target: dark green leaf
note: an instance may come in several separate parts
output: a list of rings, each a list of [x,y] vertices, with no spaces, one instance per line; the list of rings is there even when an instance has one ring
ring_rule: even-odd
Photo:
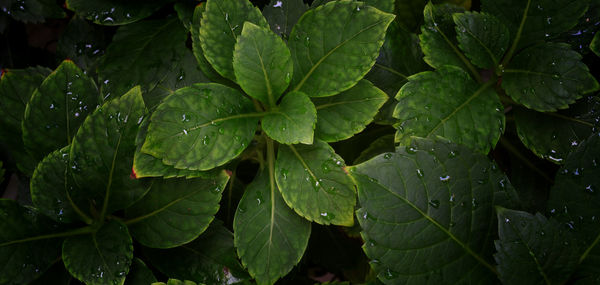
[[[426,0],[396,0],[394,10],[396,16],[397,14],[396,20],[402,29],[408,32],[417,32],[419,27],[423,24],[423,10],[426,5],[428,1]]]
[[[268,24],[262,15],[259,9],[255,7],[247,0],[208,0],[201,21],[199,32],[200,42],[204,55],[208,61],[217,72],[224,77],[235,81],[234,69],[232,63],[233,55],[237,37],[242,33],[242,25],[247,21],[267,29]]]
[[[394,15],[382,12],[361,2],[345,0],[329,3],[310,10],[303,15],[294,27],[290,36],[289,44],[294,66],[294,73],[292,79],[292,85],[295,90],[302,91],[311,97],[322,97],[334,95],[348,89],[353,86],[370,70],[379,54],[379,49],[383,43],[386,29],[393,19]]]
[[[24,145],[29,152],[39,161],[52,151],[70,144],[76,132],[87,116],[94,111],[101,101],[95,83],[80,69],[71,60],[64,60],[41,84],[38,89],[34,91],[26,107],[22,125]]]
[[[199,3],[195,0],[181,0],[181,1],[174,4],[174,9],[177,13],[178,17],[186,29],[190,29],[192,25],[194,11],[196,6]]]
[[[598,56],[600,56],[600,32],[596,32],[596,33],[593,38],[593,39],[590,44],[590,50],[591,50]]]
[[[308,7],[303,0],[271,0],[269,4],[263,9],[262,13],[270,25],[272,31],[273,31],[287,41],[293,27],[301,16],[308,10]]]
[[[366,148],[362,151],[358,157],[354,160],[353,164],[358,164],[368,160],[380,154],[387,152],[393,152],[395,148],[394,145],[394,134],[385,135],[378,138],[374,141]]]
[[[361,131],[371,122],[381,106],[389,99],[385,93],[366,80],[361,80],[353,87],[337,95],[324,98],[315,98],[313,99],[317,112],[318,119],[315,131],[315,135],[320,139],[329,142],[333,142],[349,138]]]
[[[314,135],[315,124],[317,120],[317,112],[313,103],[307,95],[299,91],[292,91],[285,95],[278,106],[270,111],[262,120],[262,128],[267,135],[280,143],[289,144],[299,143],[312,144]]]
[[[57,46],[57,54],[59,58],[68,58],[74,61],[76,65],[87,71],[87,75],[95,74],[99,60],[104,53],[107,45],[107,38],[102,27],[90,24],[85,20],[79,17],[73,17],[70,21],[59,39]]]
[[[66,0],[66,7],[70,10],[74,11],[97,24],[104,25],[122,25],[132,23],[149,16],[166,3],[170,2],[172,0],[142,1],[126,1],[104,0],[86,1],[88,0]]]
[[[138,258],[134,258],[131,266],[129,274],[128,274],[124,285],[145,285],[157,282],[157,280],[150,269],[146,265],[143,261]]]
[[[510,37],[508,29],[495,17],[485,13],[469,12],[458,14],[454,14],[453,19],[456,24],[457,39],[460,47],[473,64],[481,68],[491,69],[497,67],[505,52],[508,48]]]
[[[272,284],[281,277],[286,275],[300,260],[307,246],[311,230],[310,222],[299,216],[286,205],[278,190],[273,177],[269,177],[269,172],[263,170],[246,189],[242,198],[239,203],[234,220],[234,239],[238,254],[242,262],[249,272],[251,276],[255,278],[258,284]]]
[[[351,180],[345,172],[345,163],[327,143],[315,139],[314,145],[281,145],[279,149],[275,167],[277,184],[287,204],[301,216],[311,221],[326,225],[331,224],[349,226],[354,224],[353,212],[356,201],[354,187]]]
[[[26,1],[12,0],[2,1],[2,11],[6,13],[16,20],[28,23],[29,22],[37,23],[38,22],[44,22],[48,18],[64,18],[66,15],[59,5],[53,0],[30,0]]]
[[[351,168],[350,173],[357,185],[359,202],[362,208],[357,211],[358,220],[363,230],[362,236],[365,241],[364,249],[380,279],[389,284],[494,284],[495,270],[492,260],[493,236],[496,231],[494,205],[512,205],[516,195],[506,176],[486,156],[459,145],[420,139],[413,145],[397,149],[395,153],[386,153]]]
[[[87,284],[123,284],[125,278],[129,271],[133,256],[133,246],[131,237],[125,225],[115,219],[106,223],[96,231],[87,235],[82,235],[68,238],[63,242],[62,258],[67,269],[73,276]]]
[[[245,22],[241,34],[237,39],[233,56],[233,67],[237,82],[248,95],[270,106],[274,106],[281,95],[287,88],[290,82],[293,70],[290,52],[285,43],[275,34],[270,30],[266,28],[262,28],[249,22]]]
[[[503,130],[505,122],[503,107],[490,82],[483,85],[478,84],[464,71],[454,66],[445,66],[433,72],[428,71],[411,76],[408,83],[402,87],[396,98],[399,102],[394,112],[394,117],[401,119],[397,126],[396,141],[408,146],[413,136],[432,138],[442,136],[459,144],[463,144],[481,152],[486,153],[495,146]]]
[[[569,104],[573,103],[584,94],[598,90],[600,86],[596,80],[590,73],[588,68],[581,60],[581,55],[571,50],[567,44],[557,43],[548,43],[526,49],[516,55],[510,65],[503,71],[502,86],[513,100],[531,109],[539,111],[554,111],[567,108]]]

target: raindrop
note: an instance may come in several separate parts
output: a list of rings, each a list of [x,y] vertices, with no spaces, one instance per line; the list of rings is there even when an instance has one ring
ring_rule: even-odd
[[[405,149],[406,152],[410,154],[414,154],[418,151],[417,150],[415,147],[411,146],[407,146]]]
[[[593,185],[591,184],[587,186],[586,187],[585,189],[587,193],[591,194],[595,194],[596,187]]]
[[[418,176],[421,177],[425,176],[424,175],[423,170],[419,169],[416,170]]]
[[[360,11],[360,7],[358,5],[356,8],[356,11]]]
[[[204,145],[208,145],[210,142],[210,137],[207,135],[204,136],[202,141]]]
[[[448,155],[449,158],[453,158],[457,156],[457,152],[455,151],[450,151]]]
[[[505,218],[504,222],[505,220],[505,223],[510,223],[510,219],[509,218]]]
[[[283,169],[283,167],[280,172],[281,175],[284,180],[287,179],[287,176],[289,172],[287,169]]]
[[[183,132],[186,136],[188,133],[186,129],[183,129]]]
[[[227,12],[225,15],[225,21],[228,21],[229,20],[229,16]]]
[[[387,160],[391,159],[392,157],[392,153],[387,153],[385,154],[384,154],[383,158]]]
[[[478,203],[475,199],[474,197],[472,200],[472,209],[476,209],[477,208],[479,204]]]
[[[440,204],[439,200],[431,200],[428,202],[430,206],[436,209],[438,209]]]
[[[450,176],[448,175],[439,177],[440,179],[440,181],[444,182],[448,182],[450,180]]]
[[[79,112],[75,112],[74,116],[77,117],[81,116],[80,115],[80,113]]]
[[[286,84],[289,84],[291,80],[291,76],[289,72],[287,74],[286,72],[285,78],[285,80],[284,78]]]
[[[218,130],[219,134],[224,134],[225,133],[225,129],[222,127],[221,126]]]
[[[282,1],[276,1],[276,3],[272,6],[275,7],[282,7]]]
[[[114,19],[110,17],[106,17],[103,21],[105,23],[114,23]]]
[[[306,36],[308,37],[305,37],[304,41],[304,45],[307,47],[309,47],[310,43],[310,37]]]
[[[547,24],[550,25],[552,20],[552,18],[551,17],[547,17],[546,20]]]
[[[54,109],[55,108],[54,104],[51,104],[50,107],[50,109]]]

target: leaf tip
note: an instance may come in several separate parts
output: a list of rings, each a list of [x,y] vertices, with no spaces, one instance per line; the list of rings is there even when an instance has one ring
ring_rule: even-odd
[[[137,179],[138,178],[134,167],[132,165],[130,177],[129,178],[133,180]]]

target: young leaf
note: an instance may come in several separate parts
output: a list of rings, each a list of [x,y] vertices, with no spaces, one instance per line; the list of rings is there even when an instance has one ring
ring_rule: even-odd
[[[138,21],[149,16],[170,0],[146,1],[124,1],[102,0],[89,1],[83,0],[66,0],[66,8],[72,10],[97,24],[104,25],[124,25]]]
[[[464,12],[466,13],[453,14],[453,19],[456,24],[457,39],[460,47],[473,64],[481,68],[490,69],[494,68],[498,66],[504,54],[508,48],[510,37],[508,29],[495,17],[489,14],[474,12]]]
[[[38,89],[34,91],[26,107],[22,125],[23,131],[23,138],[25,147],[37,160],[41,160],[52,151],[70,144],[76,132],[88,114],[94,111],[101,102],[95,83],[80,69],[71,60],[64,60],[41,84]]]
[[[143,101],[140,87],[137,86],[119,98],[110,101],[106,103],[87,118],[73,139],[70,155],[70,165],[74,180],[78,186],[69,193],[77,205],[83,210],[87,210],[92,204],[103,215],[119,209],[124,209],[138,200],[149,190],[142,186],[140,182],[130,177],[135,149],[135,137],[140,123],[146,112]]]
[[[222,85],[212,83],[196,84],[178,90],[163,101],[152,115],[147,136],[141,151],[161,159],[165,163],[179,169],[198,170],[208,170],[221,165],[236,157],[247,147],[253,136],[261,113],[253,113],[253,103],[236,90]]]
[[[245,22],[250,22],[264,28],[269,28],[268,24],[262,15],[259,9],[255,7],[247,0],[208,0],[201,21],[199,31],[200,43],[205,57],[212,66],[221,76],[235,81],[236,79],[232,62],[233,55],[237,37],[242,33],[242,27]]]
[[[309,97],[305,94],[299,91],[292,91],[285,95],[278,106],[270,111],[262,120],[262,128],[268,136],[281,143],[286,144],[293,144],[297,143],[312,144],[313,140],[315,125],[317,118],[317,112]]]
[[[51,220],[41,215],[29,208],[22,207],[15,200],[0,199],[0,243],[0,280],[0,284],[27,284],[34,279],[42,274],[60,255],[60,239],[43,239],[26,242],[26,239],[50,233],[55,229],[56,224]]]
[[[105,223],[96,231],[90,234],[66,238],[63,244],[62,258],[67,269],[74,277],[87,284],[123,284],[126,276],[129,271],[133,256],[133,246],[131,237],[125,225],[115,219]]]
[[[329,3],[310,10],[303,15],[293,29],[288,42],[294,64],[294,72],[292,80],[292,87],[297,91],[301,91],[312,97],[322,97],[334,95],[348,89],[353,86],[370,70],[379,54],[379,49],[383,43],[386,29],[393,19],[394,15],[382,12],[363,3],[347,0],[342,0]]]
[[[153,181],[151,189],[145,197],[126,210],[126,216],[131,219],[126,222],[130,228],[132,236],[143,245],[154,248],[172,248],[190,242],[204,232],[218,210],[222,192],[229,178],[223,170],[219,176],[212,179],[157,179]]]
[[[290,82],[293,70],[290,52],[285,43],[275,34],[271,30],[257,26],[249,22],[245,22],[241,34],[237,39],[233,56],[233,69],[238,83],[245,92],[250,96],[269,106],[275,106],[277,101],[281,95],[287,88]]]
[[[354,224],[353,212],[356,201],[355,192],[351,181],[344,169],[345,165],[343,161],[327,143],[317,140],[311,145],[281,145],[279,149],[275,169],[276,173],[275,178],[281,193],[287,204],[301,216],[311,221],[326,225],[332,224],[337,225],[350,226]]]
[[[240,202],[234,218],[234,240],[238,255],[251,276],[255,278],[258,284],[273,284],[281,277],[286,275],[300,260],[307,246],[311,230],[310,223],[298,215],[286,205],[274,182],[267,171],[260,172],[252,183],[248,185]]]
[[[497,251],[495,258],[498,263],[499,277],[503,284],[563,284],[573,271],[578,261],[579,251],[572,235],[566,230],[562,224],[553,219],[549,219],[538,213],[534,215],[524,212],[506,209],[498,206],[497,210],[498,218],[498,229],[499,239],[495,243]]]
[[[263,9],[262,13],[270,25],[272,31],[274,32],[285,40],[287,40],[291,32],[292,28],[303,14],[308,10],[308,6],[301,0],[289,0],[285,1],[281,0],[271,0],[269,4]]]
[[[130,271],[125,281],[124,285],[145,285],[150,284],[157,281],[151,270],[149,269],[143,261],[138,258],[134,257],[133,261],[131,265]]]
[[[485,154],[495,145],[504,129],[505,119],[503,111],[503,107],[490,82],[483,85],[478,84],[464,71],[454,66],[445,66],[433,72],[427,71],[409,77],[409,82],[403,86],[396,97],[399,102],[394,111],[394,117],[401,119],[397,126],[396,141],[403,145],[408,145],[413,136],[432,138],[442,136],[459,144],[463,144]]]
[[[324,98],[315,98],[313,99],[317,112],[318,119],[315,131],[315,135],[320,139],[329,142],[333,142],[349,138],[361,131],[371,122],[381,106],[389,99],[385,93],[366,80],[361,80],[353,87],[337,95]]]
[[[581,98],[583,94],[598,90],[600,86],[596,80],[590,73],[587,66],[581,62],[581,55],[571,50],[567,44],[559,43],[547,43],[527,48],[516,55],[510,65],[503,71],[502,86],[513,100],[531,109],[544,112],[553,111],[566,108],[577,99]]]
[[[413,145],[397,149],[395,153],[386,153],[350,168],[350,174],[357,185],[359,202],[362,208],[357,211],[358,220],[363,230],[361,233],[365,242],[363,248],[379,278],[388,284],[450,284],[463,283],[494,284],[496,269],[491,261],[495,228],[494,205],[511,205],[516,195],[506,176],[486,157],[463,146],[421,139]]]

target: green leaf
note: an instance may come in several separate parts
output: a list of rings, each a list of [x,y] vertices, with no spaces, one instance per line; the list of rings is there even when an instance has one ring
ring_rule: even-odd
[[[581,62],[581,55],[571,50],[567,44],[557,43],[546,43],[546,44],[530,47],[517,54],[509,66],[503,70],[502,86],[513,100],[531,109],[544,112],[567,108],[569,104],[573,103],[584,94],[598,90],[600,87],[595,78],[591,75],[587,66]]]
[[[123,25],[135,22],[147,17],[152,14],[170,0],[147,1],[125,1],[103,0],[88,1],[84,0],[66,0],[66,8],[73,11],[89,20],[91,20],[96,24],[112,26],[113,25]]]
[[[56,1],[50,0],[31,0],[25,1],[11,0],[2,1],[2,10],[16,20],[27,23],[38,23],[46,21],[47,18],[64,18],[66,15],[59,5],[57,5]]]
[[[195,84],[178,90],[163,101],[152,115],[145,143],[142,147],[142,152],[161,158],[164,163],[180,169],[199,170],[208,170],[226,163],[240,154],[248,145],[254,134],[260,113],[253,113],[253,103],[236,90],[222,85],[211,83],[205,84]]]
[[[292,208],[301,216],[311,221],[326,225],[332,224],[337,225],[350,226],[354,224],[353,212],[356,201],[354,187],[344,168],[345,164],[342,158],[336,154],[328,144],[316,139],[313,145],[280,145],[275,167],[277,184],[283,197],[288,205]]]
[[[490,69],[494,68],[498,66],[504,54],[508,48],[510,37],[508,29],[497,18],[489,14],[468,11],[460,14],[453,14],[453,19],[456,26],[457,39],[460,47],[473,64],[481,68]]]
[[[285,40],[287,40],[291,32],[292,28],[303,14],[308,10],[308,6],[301,0],[289,0],[285,1],[279,0],[271,0],[269,4],[263,9],[262,13],[270,25],[272,31],[274,32]]]
[[[34,91],[26,107],[22,125],[23,131],[23,139],[25,148],[39,161],[52,151],[70,144],[76,132],[88,114],[94,111],[101,101],[95,83],[78,67],[71,60],[64,60],[41,84],[38,89]]]
[[[262,28],[249,22],[245,22],[241,34],[237,39],[233,56],[233,68],[237,81],[236,81],[248,95],[270,106],[274,106],[281,95],[287,88],[290,82],[293,70],[290,52],[283,40],[267,28]]]
[[[196,0],[183,0],[183,1],[175,3],[174,5],[174,9],[177,13],[179,19],[186,29],[190,29],[192,25],[194,11],[197,5],[198,4]]]
[[[337,95],[324,98],[314,98],[313,101],[316,107],[318,120],[315,131],[315,135],[320,139],[329,142],[333,142],[346,139],[361,131],[371,122],[378,111],[388,99],[387,95],[367,80],[361,80],[353,87]]]
[[[51,220],[41,215],[29,208],[22,207],[15,200],[0,199],[0,243],[0,263],[2,266],[0,269],[0,284],[26,284],[42,274],[60,255],[60,239],[43,239],[25,242],[26,239],[44,234],[48,234],[55,230],[56,224]]]
[[[585,12],[588,6],[588,1],[571,0],[567,1],[539,0],[529,0],[525,1],[517,0],[481,0],[482,11],[496,16],[509,30],[512,40],[512,44],[517,50],[537,42],[550,40],[558,36],[576,25],[578,20]]]
[[[307,144],[312,144],[315,126],[317,119],[317,112],[309,97],[305,94],[299,91],[292,91],[285,95],[278,106],[270,111],[262,120],[262,128],[268,136],[281,143],[286,144],[302,143]]]
[[[58,41],[56,54],[60,58],[67,58],[72,60],[79,67],[87,71],[88,76],[94,76],[100,59],[104,53],[109,40],[105,34],[104,29],[100,26],[92,25],[87,21],[80,17],[72,17]]]
[[[598,32],[596,32],[591,42],[589,47],[596,55],[600,57],[600,33]]]
[[[232,61],[237,37],[242,33],[242,27],[245,21],[255,24],[264,28],[269,28],[268,24],[262,15],[259,9],[255,7],[247,0],[208,0],[201,21],[199,29],[200,44],[207,60],[218,73],[224,77],[235,81],[235,76]]]
[[[123,26],[118,29],[106,51],[98,68],[99,81],[102,82],[101,89],[102,93],[105,98],[118,96],[125,93],[135,85],[141,85],[145,94],[152,91],[161,80],[169,74],[164,70],[170,70],[177,58],[177,48],[184,45],[187,32],[176,17],[168,19],[150,20]]]
[[[113,211],[126,208],[142,197],[149,190],[142,186],[140,182],[130,177],[135,149],[135,137],[140,123],[146,112],[143,101],[140,86],[134,88],[121,97],[108,102],[88,116],[75,136],[72,143],[70,155],[70,165],[73,177],[77,186],[69,193],[77,205],[82,209],[88,210],[93,204],[102,216]]]
[[[74,277],[87,284],[123,284],[126,276],[129,271],[133,256],[133,246],[131,237],[125,225],[117,220],[113,220],[103,224],[99,229],[91,234],[72,237],[67,238],[63,243],[62,258],[67,269]]]
[[[404,31],[416,33],[420,27],[423,23],[423,12],[424,8],[428,2],[428,0],[395,0],[394,14],[397,15],[396,21]]]
[[[498,263],[499,277],[503,284],[563,284],[573,272],[578,261],[578,250],[573,236],[557,220],[549,219],[538,213],[534,215],[524,212],[506,209],[499,207],[497,211],[498,215],[498,229],[499,239],[495,243],[497,251],[495,258]]]
[[[292,87],[297,91],[301,91],[312,97],[322,97],[334,95],[352,87],[370,70],[379,54],[379,50],[383,43],[386,29],[393,19],[394,15],[382,12],[363,3],[347,0],[328,3],[310,10],[303,15],[293,29],[288,42],[294,64],[294,73],[292,79]]]
[[[274,284],[280,277],[284,276],[299,262],[307,247],[311,229],[310,222],[299,216],[286,205],[268,171],[260,172],[252,183],[248,185],[240,202],[234,218],[234,240],[238,255],[251,276],[255,278],[258,284]]]
[[[432,138],[442,136],[459,144],[463,144],[483,153],[487,153],[490,149],[494,147],[504,129],[505,119],[502,105],[496,93],[490,85],[494,83],[490,81],[482,86],[478,84],[464,71],[454,66],[445,66],[433,72],[424,72],[411,76],[408,83],[403,86],[396,98],[399,102],[394,111],[394,116],[400,120],[397,126],[396,141],[403,145],[408,145],[413,136]]]
[[[365,242],[363,248],[380,280],[388,284],[494,284],[496,270],[492,262],[493,240],[496,231],[494,205],[512,205],[516,195],[506,176],[486,156],[459,145],[443,142],[420,139],[413,145],[397,149],[395,153],[386,153],[350,168],[350,173],[357,185],[359,202],[362,208],[357,211],[358,220],[363,230],[361,234]]]
[[[126,222],[129,226],[132,236],[143,245],[154,248],[172,248],[192,241],[205,231],[218,209],[222,191],[225,187],[229,178],[223,170],[219,176],[213,179],[203,179],[199,178],[193,179],[155,179],[148,194],[141,200],[126,210],[126,216],[130,219]]]
[[[140,258],[134,258],[131,266],[129,274],[128,274],[124,285],[144,285],[151,284],[158,281],[155,277],[152,272]]]
[[[525,146],[532,150],[538,156],[558,164],[562,164],[568,155],[585,139],[591,135],[594,128],[600,120],[600,99],[596,96],[589,96],[574,104],[569,109],[560,111],[553,113],[542,113],[520,108],[515,108],[515,120],[519,137]]]

